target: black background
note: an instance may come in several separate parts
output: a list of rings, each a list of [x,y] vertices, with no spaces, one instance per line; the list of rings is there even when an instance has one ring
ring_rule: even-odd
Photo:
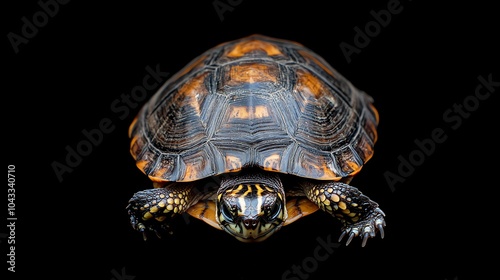
[[[337,241],[341,227],[333,218],[321,213],[302,219],[283,229],[266,242],[258,244],[243,244],[197,220],[178,220],[177,233],[172,239],[143,241],[140,235],[131,228],[124,208],[134,192],[151,187],[150,181],[136,168],[128,150],[127,128],[143,102],[123,116],[112,111],[111,104],[141,85],[147,66],[173,74],[198,55],[219,43],[256,33],[300,42],[320,55],[355,85],[373,96],[380,115],[379,137],[374,156],[352,183],[381,205],[387,216],[386,238],[369,240],[367,247],[361,248],[357,238],[348,246],[342,245],[308,272],[308,279],[471,279],[491,268],[493,260],[485,255],[496,242],[497,200],[493,193],[497,171],[498,90],[477,104],[454,130],[442,114],[465,100],[472,106],[479,76],[500,82],[498,67],[498,26],[493,23],[498,16],[493,7],[476,1],[472,4],[441,4],[419,1],[401,1],[402,12],[392,15],[390,23],[374,35],[369,43],[348,63],[339,46],[343,42],[354,45],[355,26],[362,29],[375,18],[369,12],[385,9],[390,1],[336,1],[326,6],[322,1],[272,1],[232,1],[232,10],[225,11],[221,20],[212,2],[172,1],[167,4],[147,1],[138,3],[74,1],[59,6],[59,11],[15,52],[7,33],[22,35],[23,16],[32,22],[34,14],[42,10],[35,0],[4,8],[4,41],[5,51],[3,100],[5,162],[16,166],[16,274],[57,279],[121,279],[115,275],[124,273],[131,279],[217,278],[222,279],[279,279],[293,266],[310,265],[319,239]],[[110,118],[114,128],[59,182],[52,168],[53,162],[65,163],[66,146],[75,147],[86,138],[81,131],[96,129],[104,118]],[[414,141],[430,138],[435,128],[443,130],[447,137],[402,181],[390,187],[384,174],[398,174],[398,164],[419,150]],[[2,260],[8,252],[7,239],[1,238]],[[7,271],[7,264],[2,261],[2,270]]]

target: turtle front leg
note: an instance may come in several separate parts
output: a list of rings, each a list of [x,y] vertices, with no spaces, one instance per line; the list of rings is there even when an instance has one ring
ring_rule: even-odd
[[[144,240],[146,240],[146,230],[154,231],[159,238],[161,236],[158,231],[168,229],[168,220],[182,213],[192,205],[198,201],[199,197],[196,192],[192,183],[172,183],[166,186],[155,185],[155,188],[141,191],[134,194],[126,208],[130,217],[130,221],[133,228],[143,233]]]
[[[359,236],[363,238],[362,245],[364,247],[368,239],[374,237],[378,231],[381,237],[384,238],[384,227],[386,224],[384,218],[385,214],[379,207],[379,205],[364,195],[356,188],[345,183],[328,181],[327,182],[315,181],[303,181],[301,185],[307,197],[313,202],[318,205],[319,208],[337,218],[343,223],[342,233],[339,239],[339,243],[344,236],[348,235],[347,246],[353,238]]]

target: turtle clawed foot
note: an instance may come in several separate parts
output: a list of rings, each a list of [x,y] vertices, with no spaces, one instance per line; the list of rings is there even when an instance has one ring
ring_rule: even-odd
[[[130,223],[133,229],[138,231],[141,232],[144,240],[145,242],[147,239],[147,235],[146,233],[147,229],[145,225],[141,222],[139,222],[140,218],[137,217],[137,209],[132,205],[134,204],[130,204],[125,208],[129,211],[128,212],[130,219]]]
[[[148,231],[154,232],[156,236],[160,239],[168,233],[172,235],[172,231],[167,223],[163,222],[165,216],[158,218],[150,217],[151,213],[149,211],[141,209],[142,208],[137,205],[141,205],[131,198],[130,204],[126,208],[128,211],[132,228],[142,233],[144,241],[146,241],[148,237]]]
[[[140,222],[137,222],[137,219],[134,214],[129,212],[130,216],[130,222],[132,226],[132,228],[138,231],[142,234],[144,241],[147,241],[148,237],[148,232],[154,232],[158,239],[161,239],[167,234],[173,235],[173,231],[171,230],[169,225],[165,223],[161,223],[144,221],[144,223]]]
[[[366,245],[368,238],[372,238],[376,236],[377,230],[380,234],[381,238],[384,238],[384,228],[386,225],[384,217],[385,215],[383,211],[379,208],[376,208],[372,214],[368,218],[354,224],[346,225],[343,229],[338,241],[340,242],[344,237],[344,236],[348,235],[348,238],[346,242],[346,246],[349,245],[353,238],[359,236],[362,240],[362,248]]]
[[[164,224],[161,225],[156,227],[152,226],[151,226],[147,228],[142,224],[140,224],[139,227],[138,231],[142,232],[143,240],[147,242],[148,236],[147,232],[150,231],[154,232],[156,236],[159,239],[161,239],[167,234],[165,233],[172,234],[174,233],[170,230],[168,225]]]

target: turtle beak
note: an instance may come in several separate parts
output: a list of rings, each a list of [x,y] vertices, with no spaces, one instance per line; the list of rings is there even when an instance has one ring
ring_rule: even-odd
[[[266,240],[269,237],[275,232],[281,228],[282,224],[281,222],[275,223],[261,223],[261,221],[254,219],[246,219],[242,221],[243,226],[241,229],[241,234],[237,235],[233,234],[234,237],[243,242],[258,242]]]

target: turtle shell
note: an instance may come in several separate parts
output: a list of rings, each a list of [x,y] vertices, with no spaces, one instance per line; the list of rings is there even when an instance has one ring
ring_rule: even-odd
[[[238,171],[247,167],[259,167],[266,170],[322,180],[338,180],[356,174],[372,156],[377,134],[378,115],[370,96],[356,88],[319,56],[299,43],[258,35],[253,35],[218,45],[202,54],[169,79],[142,108],[130,127],[131,153],[140,169],[154,181],[192,181],[219,174]]]

